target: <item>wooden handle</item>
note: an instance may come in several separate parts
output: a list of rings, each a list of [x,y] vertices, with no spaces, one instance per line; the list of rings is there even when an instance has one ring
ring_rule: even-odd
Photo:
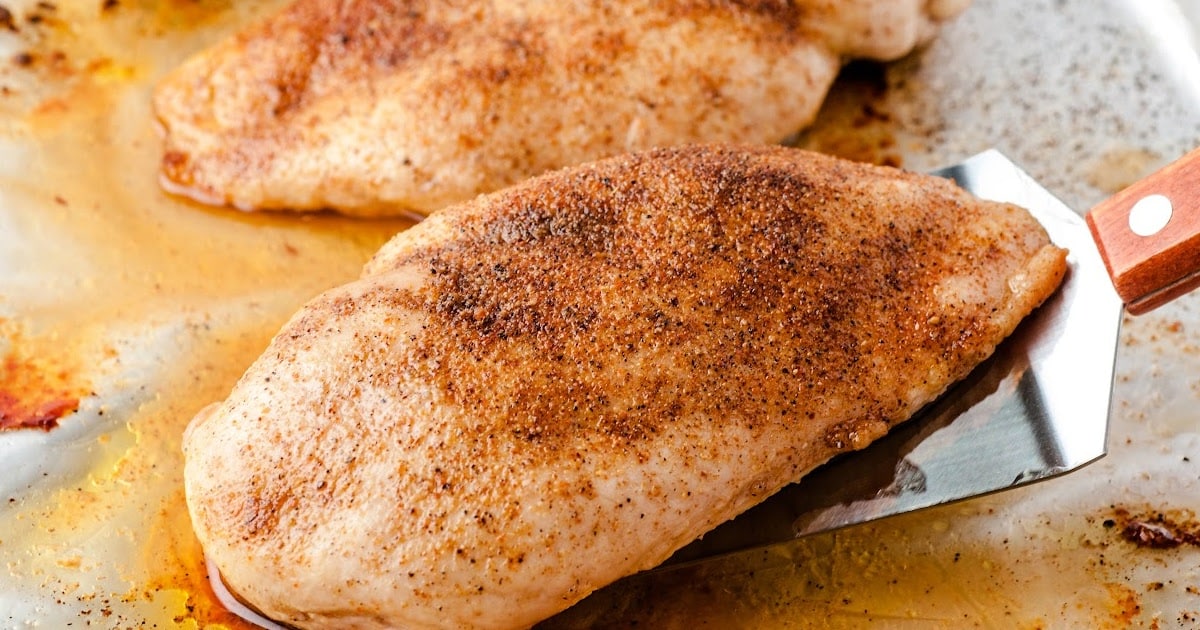
[[[1094,207],[1087,215],[1087,222],[1118,294],[1132,315],[1143,314],[1200,286],[1200,149],[1196,149],[1157,172],[1134,184]]]

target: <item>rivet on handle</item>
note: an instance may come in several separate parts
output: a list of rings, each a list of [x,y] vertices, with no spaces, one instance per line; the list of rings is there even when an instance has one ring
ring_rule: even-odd
[[[1173,206],[1171,200],[1162,194],[1153,194],[1144,197],[1137,201],[1130,209],[1128,219],[1130,230],[1139,236],[1148,237],[1160,232],[1170,221],[1173,211]]]

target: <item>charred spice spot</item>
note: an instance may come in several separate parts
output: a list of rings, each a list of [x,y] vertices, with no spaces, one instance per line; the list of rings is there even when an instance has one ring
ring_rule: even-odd
[[[7,7],[0,6],[0,27],[11,32],[15,33],[19,31],[12,13]]]
[[[81,396],[88,391],[87,387],[71,383],[71,372],[41,357],[24,356],[19,345],[14,344],[14,348],[0,362],[0,430],[23,429],[33,428],[48,431],[57,427],[60,419],[78,410]]]
[[[1141,548],[1162,550],[1179,548],[1183,546],[1200,547],[1200,524],[1193,513],[1188,510],[1155,510],[1147,509],[1140,513],[1136,513],[1127,508],[1119,507],[1114,509],[1114,518],[1106,519],[1103,524],[1106,529],[1117,529],[1122,539]]]

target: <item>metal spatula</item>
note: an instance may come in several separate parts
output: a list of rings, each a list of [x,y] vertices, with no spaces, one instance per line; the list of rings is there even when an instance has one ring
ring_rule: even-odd
[[[664,566],[679,564],[1024,485],[1075,470],[1104,456],[1114,365],[1123,304],[1134,315],[1156,307],[1200,285],[1200,209],[1182,204],[1197,195],[1188,193],[1189,181],[1200,186],[1200,151],[1194,152],[1097,206],[1082,219],[997,151],[989,151],[936,173],[954,180],[980,198],[1014,203],[1030,210],[1058,245],[1069,249],[1069,271],[1061,289],[1023,323],[989,360],[920,414],[863,451],[843,455],[675,554]]]

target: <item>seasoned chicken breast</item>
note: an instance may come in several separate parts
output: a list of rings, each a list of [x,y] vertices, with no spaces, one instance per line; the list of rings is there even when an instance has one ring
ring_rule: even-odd
[[[169,188],[207,202],[241,207],[304,210],[328,208],[365,216],[431,211],[548,170],[637,149],[701,141],[778,142],[811,122],[842,63],[849,58],[896,59],[932,37],[940,23],[959,13],[969,0],[799,0],[794,2],[542,0],[298,0],[276,15],[195,56],[160,83],[153,103],[166,134],[161,176]]]
[[[197,535],[229,586],[266,615],[299,627],[522,627],[553,614],[617,578],[658,565],[678,548],[758,502],[836,454],[864,447],[963,377],[1055,289],[1065,271],[1064,255],[1024,209],[975,199],[949,181],[783,148],[692,146],[630,155],[558,171],[442,211],[390,241],[368,264],[361,279],[316,297],[288,322],[226,400],[201,412],[185,435],[187,500]]]

